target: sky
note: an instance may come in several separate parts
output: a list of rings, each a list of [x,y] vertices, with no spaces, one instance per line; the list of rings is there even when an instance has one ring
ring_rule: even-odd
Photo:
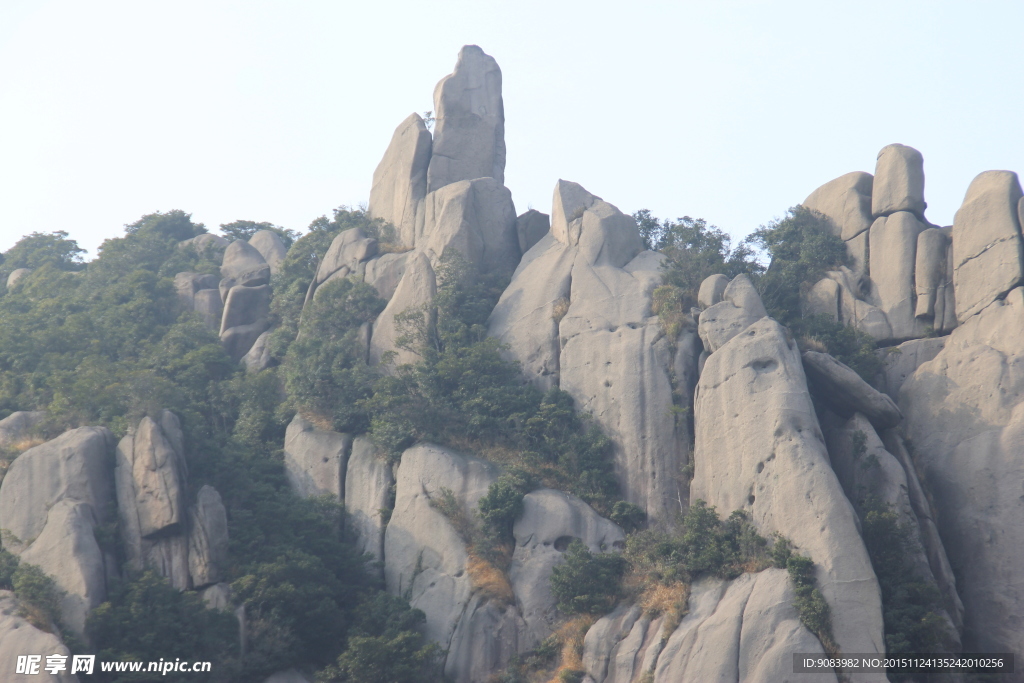
[[[406,2],[174,0],[0,0],[0,252],[29,232],[65,230],[93,255],[102,240],[122,234],[123,226],[150,212],[183,209],[211,229],[237,219],[267,221],[299,231],[337,205],[359,206],[368,200],[372,174],[396,127],[409,113],[431,110],[435,82],[451,71],[462,44],[478,44],[496,59],[503,71],[507,153],[505,181],[520,213],[532,207],[549,213],[553,187],[559,177],[578,183],[629,213],[647,207],[658,217],[700,216],[739,239],[796,205],[818,186],[851,170],[873,171],[878,150],[895,141],[920,149],[925,159],[927,218],[938,225],[950,224],[972,178],[990,168],[1024,172],[1024,1],[837,2],[772,0],[630,2],[535,0]]]

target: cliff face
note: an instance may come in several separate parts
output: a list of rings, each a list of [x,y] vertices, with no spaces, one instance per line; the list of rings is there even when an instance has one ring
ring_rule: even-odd
[[[418,310],[432,327],[442,257],[455,251],[478,270],[510,278],[486,325],[529,384],[566,392],[606,435],[621,497],[645,512],[648,529],[671,534],[694,501],[703,500],[725,515],[739,510],[763,538],[783,538],[813,563],[813,581],[830,613],[830,637],[810,629],[798,608],[798,588],[779,567],[695,580],[678,618],[627,599],[582,627],[578,669],[593,683],[787,680],[794,652],[886,653],[884,573],[868,550],[873,504],[890,511],[913,549],[905,560],[922,585],[938,594],[947,650],[1024,651],[1024,306],[1021,190],[1015,173],[991,170],[976,177],[952,226],[932,226],[925,217],[923,159],[904,145],[889,145],[878,154],[875,174],[849,173],[816,189],[804,202],[845,245],[850,261],[801,291],[802,312],[841,322],[873,337],[887,362],[872,384],[826,353],[801,348],[788,329],[770,317],[750,278],[713,275],[700,288],[697,307],[669,326],[655,310],[665,256],[645,249],[634,219],[574,182],[557,181],[550,217],[533,210],[518,217],[503,178],[505,150],[500,68],[477,46],[468,46],[434,92],[437,121],[433,135],[415,113],[399,125],[374,175],[369,213],[396,228],[395,243],[386,250],[357,228],[339,234],[319,263],[304,304],[309,305],[325,283],[347,277],[373,286],[388,306],[358,334],[362,357],[387,374],[420,357],[400,342],[403,312]],[[622,551],[627,531],[572,494],[547,488],[527,492],[514,522],[507,566],[488,575],[458,519],[472,519],[504,469],[478,453],[430,443],[416,443],[388,462],[369,436],[328,431],[297,414],[282,443],[288,483],[301,497],[328,495],[344,503],[357,547],[378,561],[386,588],[426,613],[425,634],[443,649],[445,673],[458,683],[483,682],[519,656],[536,651],[567,622],[551,589],[551,576],[575,538],[595,555]],[[0,526],[12,535],[3,545],[54,576],[67,595],[62,607],[68,622],[80,631],[88,610],[103,602],[113,567],[93,539],[92,529],[117,517],[129,565],[153,568],[179,589],[221,590],[228,562],[226,511],[210,486],[190,495],[178,418],[165,411],[144,419],[116,446],[106,429],[80,428],[21,454],[0,487]],[[286,254],[275,233],[263,230],[248,241],[193,243],[221,259],[221,277],[180,272],[175,280],[179,299],[217,333],[229,354],[254,373],[269,366],[270,280]],[[11,441],[34,414],[18,413],[0,423],[0,437]],[[832,671],[806,680],[837,681]],[[877,673],[853,680],[886,680]]]

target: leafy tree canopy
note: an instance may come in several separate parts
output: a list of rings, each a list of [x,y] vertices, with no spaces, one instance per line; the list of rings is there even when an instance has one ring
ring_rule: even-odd
[[[257,231],[268,230],[277,234],[281,239],[286,249],[290,247],[301,234],[296,231],[281,227],[268,222],[258,222],[246,220],[237,220],[230,223],[220,225],[220,231],[230,239],[249,240]]]
[[[82,256],[86,251],[80,248],[75,240],[69,239],[67,231],[59,230],[49,233],[34,232],[22,238],[12,247],[0,256],[0,277],[5,282],[8,275],[15,270],[21,268],[29,268],[36,269],[46,265],[65,271],[81,271],[85,266]]]

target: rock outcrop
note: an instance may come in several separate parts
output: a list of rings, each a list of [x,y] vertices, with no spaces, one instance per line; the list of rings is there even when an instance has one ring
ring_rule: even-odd
[[[23,443],[28,443],[38,426],[42,423],[46,416],[46,411],[16,411],[0,421],[0,450],[16,447]]]
[[[318,429],[311,423],[297,414],[286,430],[284,446],[284,463],[285,471],[292,489],[301,496],[306,497],[328,494],[340,499],[344,496],[346,467],[352,444],[352,437],[348,434]]]
[[[394,225],[398,233],[399,244],[411,248],[415,243],[416,215],[426,194],[427,182],[427,170],[430,162],[432,146],[431,135],[419,114],[413,113],[398,126],[384,156],[374,172],[367,213],[376,218],[380,218]]]
[[[71,653],[58,637],[34,626],[21,616],[22,609],[19,602],[12,592],[0,589],[0,662],[3,666],[4,680],[14,683],[79,683],[78,676],[70,674]],[[15,669],[18,657],[31,654],[38,655],[61,655],[67,657],[68,666],[66,671],[50,674],[45,668],[45,658],[39,664],[38,671],[33,674],[16,674]]]
[[[263,229],[258,231],[248,240],[248,244],[258,251],[270,269],[272,275],[277,273],[280,266],[286,256],[287,250],[279,235],[275,231]]]
[[[344,497],[348,524],[356,539],[356,547],[359,552],[371,554],[376,561],[384,561],[384,533],[386,525],[382,514],[393,507],[391,497],[395,482],[391,466],[378,455],[376,447],[367,436],[359,436],[354,440],[346,471]]]
[[[913,148],[900,144],[892,144],[883,148],[878,154],[871,194],[871,209],[874,216],[886,216],[898,212],[910,212],[919,217],[923,217],[925,208],[923,158],[920,152]]]
[[[815,562],[816,582],[832,610],[835,639],[842,652],[884,652],[880,589],[858,529],[856,515],[829,463],[829,459],[807,387],[799,350],[789,332],[769,317],[755,323],[709,356],[699,379],[694,403],[695,433],[694,474],[690,489],[691,500],[702,499],[726,516],[734,510],[744,510],[762,534],[780,533]]]
[[[217,583],[225,578],[228,566],[228,527],[226,510],[219,494],[212,486],[205,485],[198,492],[196,502],[190,509],[189,560],[189,568],[193,588],[198,589]]]
[[[1018,652],[1024,648],[1024,581],[1019,568],[1024,565],[1024,507],[1021,503],[1021,483],[1024,473],[1024,377],[1019,370],[1024,354],[1024,338],[1018,333],[1024,324],[1024,289],[1018,287],[973,315],[947,337],[943,348],[929,361],[923,363],[901,384],[899,405],[905,416],[904,429],[912,446],[913,460],[935,500],[936,522],[953,569],[964,608],[964,647],[969,650]]]
[[[13,291],[19,281],[31,273],[33,269],[27,268],[19,268],[12,271],[8,276],[6,283],[6,287],[9,291]]]
[[[115,515],[113,482],[111,477],[113,437],[105,428],[82,427],[65,433],[57,438],[27,450],[14,461],[0,486],[0,527],[4,532],[4,547],[27,562],[36,565],[55,579],[57,586],[66,593],[61,602],[61,617],[68,626],[79,634],[84,633],[86,613],[106,599],[107,561],[112,562],[99,547],[95,535],[96,528],[113,520]]]
[[[463,46],[460,51],[454,72],[441,80],[434,89],[434,109],[436,120],[434,130],[433,150],[427,172],[427,190],[432,192],[454,182],[489,177],[503,185],[506,153],[504,137],[504,118],[501,71],[494,59],[474,45]]]

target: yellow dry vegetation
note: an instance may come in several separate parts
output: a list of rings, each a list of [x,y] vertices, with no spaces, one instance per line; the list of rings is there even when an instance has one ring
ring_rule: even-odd
[[[514,593],[506,574],[489,562],[470,552],[468,560],[467,571],[474,589],[488,598],[506,606],[514,603]]]
[[[552,636],[561,644],[560,661],[548,683],[560,683],[560,674],[564,671],[578,671],[583,669],[582,659],[585,634],[596,621],[597,617],[590,615],[582,615],[565,621]]]

